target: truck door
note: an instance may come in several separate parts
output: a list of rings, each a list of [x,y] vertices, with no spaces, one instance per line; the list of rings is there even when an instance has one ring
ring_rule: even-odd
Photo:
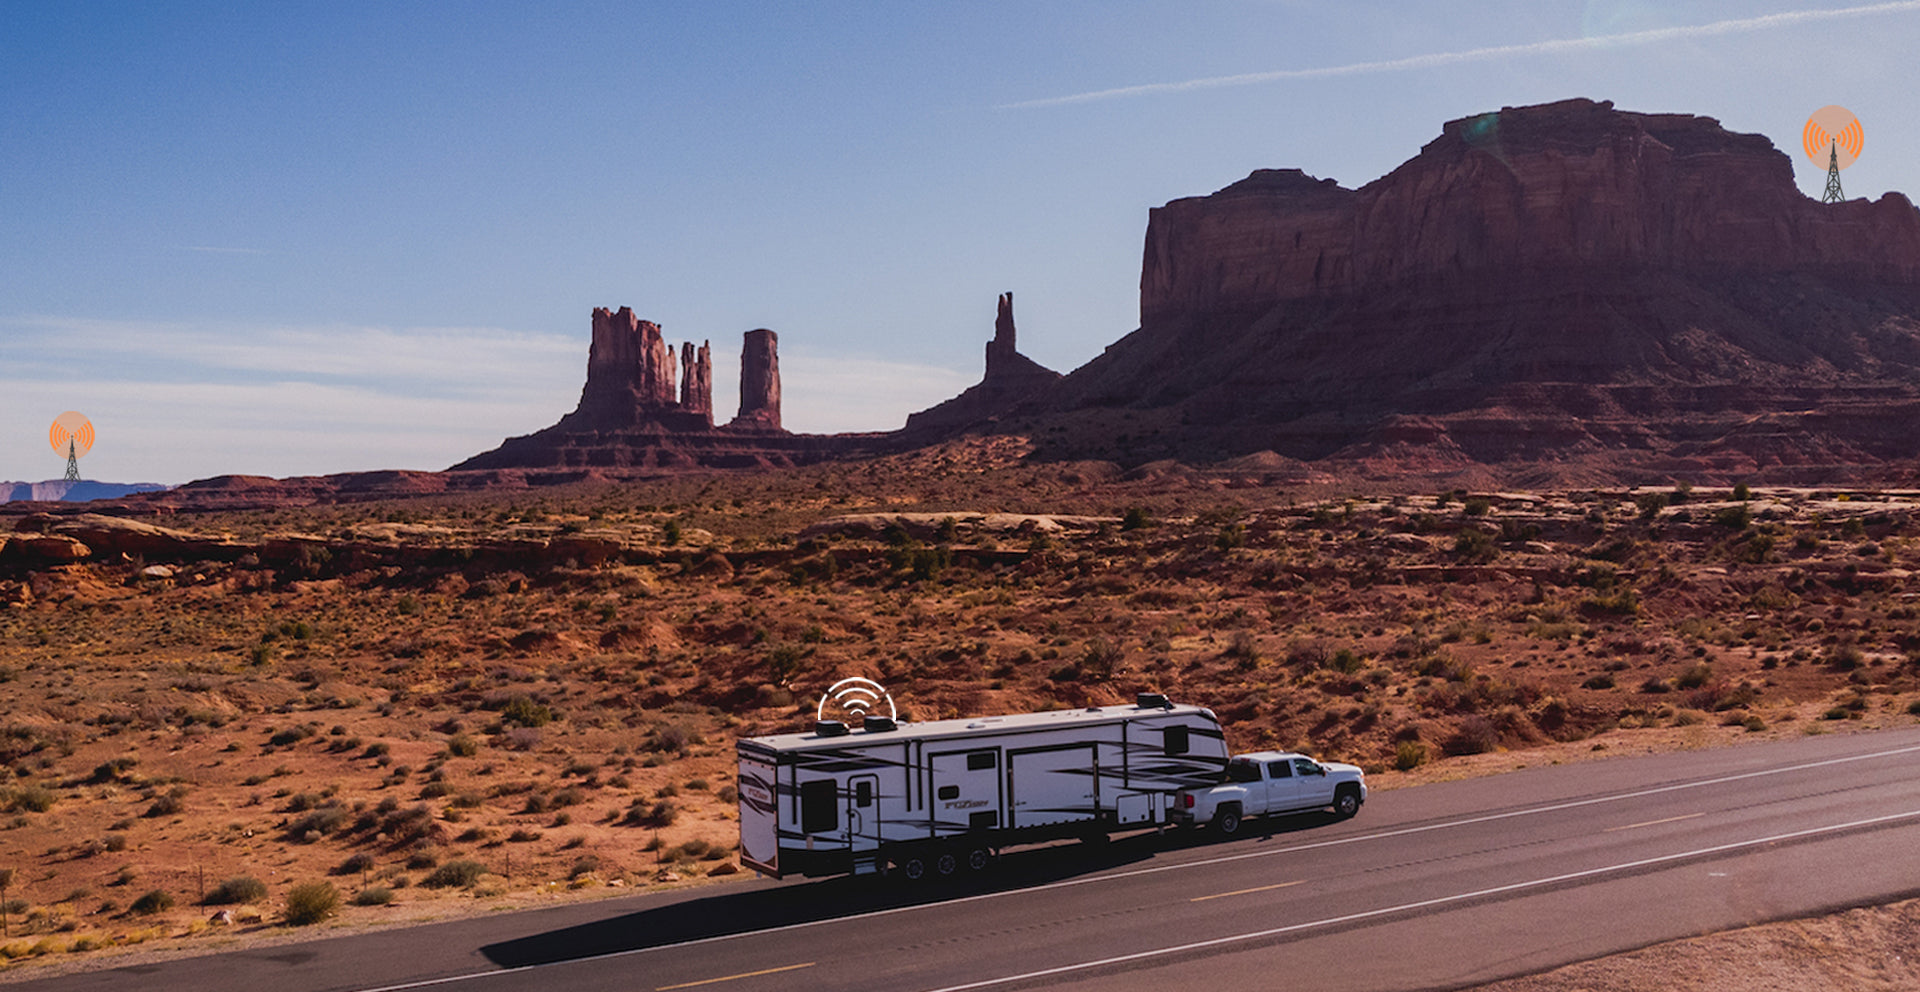
[[[1301,794],[1302,780],[1294,774],[1295,770],[1290,760],[1283,759],[1266,762],[1267,811],[1276,812],[1287,811],[1307,805]]]
[[[993,748],[931,754],[929,762],[933,801],[931,810],[935,836],[949,836],[979,829],[997,829],[1003,824],[999,749]]]
[[[1306,808],[1330,805],[1333,800],[1333,788],[1324,768],[1310,758],[1296,758],[1292,761],[1295,778],[1299,783],[1297,805]]]

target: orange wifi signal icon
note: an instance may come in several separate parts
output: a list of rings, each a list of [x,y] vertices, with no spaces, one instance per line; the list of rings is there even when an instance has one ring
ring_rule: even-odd
[[[55,452],[62,455],[67,455],[69,442],[73,444],[73,452],[76,456],[87,454],[95,440],[95,430],[89,419],[77,411],[65,411],[55,418],[49,430],[50,443]]]
[[[1824,165],[1831,154],[1840,169],[1846,168],[1859,157],[1863,144],[1863,131],[1860,123],[1853,113],[1837,105],[1829,105],[1815,112],[1808,120],[1803,130],[1803,144],[1807,155],[1817,163]]]

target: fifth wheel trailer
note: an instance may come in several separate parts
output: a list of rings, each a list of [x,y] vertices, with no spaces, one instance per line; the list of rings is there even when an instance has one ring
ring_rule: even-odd
[[[997,848],[1067,836],[1095,835],[1164,823],[1174,793],[1217,783],[1229,758],[1223,733],[1212,711],[1145,693],[1138,704],[910,724],[869,716],[858,730],[826,720],[809,733],[749,738],[738,741],[742,863],[773,877],[866,874],[897,869],[911,879],[984,868]]]

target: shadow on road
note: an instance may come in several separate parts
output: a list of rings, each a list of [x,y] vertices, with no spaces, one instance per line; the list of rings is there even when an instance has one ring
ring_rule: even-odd
[[[1163,835],[1148,831],[1101,842],[1071,843],[1011,850],[985,871],[944,881],[925,880],[916,886],[899,875],[848,877],[730,891],[486,946],[480,952],[502,968],[541,965],[823,921],[975,895],[1024,889],[1145,862],[1168,852],[1211,845],[1218,839],[1208,832],[1171,830]],[[1315,828],[1339,821],[1329,814],[1315,813],[1244,822],[1235,840],[1256,840]]]

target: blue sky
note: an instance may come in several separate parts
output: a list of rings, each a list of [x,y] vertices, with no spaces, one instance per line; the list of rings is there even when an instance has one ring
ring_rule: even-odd
[[[1817,196],[1825,175],[1797,153],[1799,127],[1814,108],[1839,102],[1864,121],[1866,150],[1844,178],[1851,197],[1918,190],[1920,3],[1702,2],[1315,3],[1267,0],[956,3],[108,3],[0,2],[0,479],[57,478],[64,464],[45,444],[47,423],[66,408],[89,414],[99,439],[81,467],[90,479],[175,482],[233,472],[280,476],[381,468],[435,469],[556,420],[578,401],[593,306],[631,306],[677,340],[712,340],[721,415],[735,403],[740,334],[763,325],[780,332],[787,426],[812,431],[887,429],[977,380],[998,292],[1014,291],[1023,351],[1066,372],[1136,326],[1140,246],[1149,207],[1222,187],[1259,167],[1295,167],[1357,187],[1410,158],[1449,118],[1582,95],[1632,110],[1707,114],[1793,153],[1800,189]]]

